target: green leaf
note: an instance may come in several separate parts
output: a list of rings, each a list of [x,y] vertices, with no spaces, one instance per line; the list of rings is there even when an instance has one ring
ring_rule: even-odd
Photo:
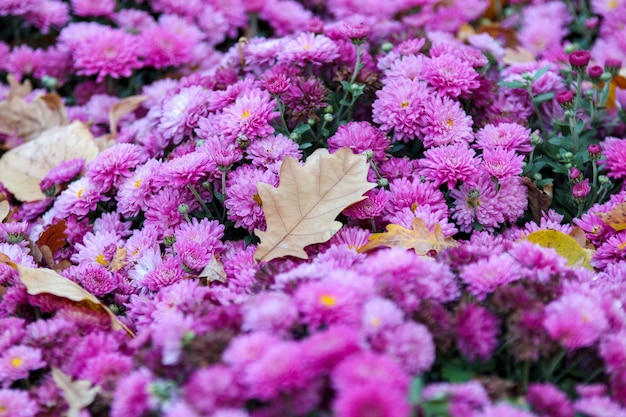
[[[224,201],[224,196],[221,192],[215,191],[214,192],[214,197],[219,201],[223,203]]]
[[[453,383],[457,383],[466,382],[472,379],[473,375],[472,371],[466,368],[460,360],[451,360],[442,366],[442,374],[444,378],[449,382]]]
[[[534,97],[534,99],[535,103],[539,104],[548,101],[553,100],[555,96],[553,92],[549,92],[541,94],[540,94]]]
[[[412,381],[409,394],[409,400],[410,404],[415,405],[419,404],[421,400],[421,397],[424,385],[423,379],[419,376],[415,376]]]
[[[549,65],[544,67],[543,67],[536,71],[532,79],[533,82],[540,78],[543,75],[549,70],[550,70],[551,66]]]
[[[558,146],[567,150],[571,150],[572,146],[572,143],[571,138],[567,137],[553,137],[548,140],[549,143]]]
[[[546,178],[536,181],[535,180],[535,185],[540,188],[541,187],[543,187],[555,181],[554,180],[553,178]]]
[[[312,129],[310,125],[305,123],[301,123],[291,132],[296,134],[301,135],[306,132]]]
[[[499,86],[513,89],[520,88],[525,88],[526,84],[520,81],[516,80],[512,81],[502,81],[498,83]]]
[[[309,142],[304,142],[306,143],[302,143],[299,145],[299,149],[302,150],[310,148],[312,146],[314,146]]]

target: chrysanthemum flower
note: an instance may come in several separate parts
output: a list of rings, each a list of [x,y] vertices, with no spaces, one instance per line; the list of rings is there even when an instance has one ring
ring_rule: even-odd
[[[333,153],[338,149],[344,147],[349,147],[356,155],[370,150],[373,154],[373,159],[378,162],[383,162],[386,158],[385,153],[390,144],[389,138],[380,130],[367,122],[352,122],[340,126],[335,134],[328,139],[328,146],[329,152]]]
[[[480,129],[476,134],[476,147],[482,149],[488,149],[496,147],[502,147],[506,149],[513,150],[522,153],[530,152],[532,148],[530,141],[530,130],[516,123],[501,123],[497,125],[489,124]]]
[[[157,406],[157,399],[152,397],[150,386],[154,379],[150,371],[144,367],[121,378],[117,385],[113,395],[111,413],[111,417],[131,417],[140,415],[151,410],[152,408]]]
[[[488,230],[492,231],[505,221],[504,213],[502,213],[495,189],[495,185],[488,176],[482,176],[473,184],[465,183],[461,185],[460,189],[453,189],[450,195],[455,199],[455,206],[451,209],[452,217],[459,226],[460,230],[464,232],[472,232],[474,221],[478,221],[482,225]]]
[[[465,113],[458,102],[453,100],[446,96],[441,97],[437,95],[426,102],[425,109],[424,122],[425,126],[422,130],[424,147],[429,148],[435,146],[447,145],[456,142],[471,142],[473,139],[473,133],[472,129],[473,121],[471,117]]]
[[[485,172],[492,177],[502,180],[509,177],[516,176],[522,173],[523,156],[519,155],[513,150],[509,150],[499,147],[487,148],[483,150],[482,158],[483,160],[481,165]]]
[[[281,339],[273,334],[262,332],[254,332],[245,334],[243,333],[232,339],[229,345],[223,353],[222,358],[223,362],[237,370],[242,371],[250,364],[257,360],[272,346],[278,343]]]
[[[71,0],[73,15],[84,17],[98,17],[100,16],[109,18],[113,16],[116,4],[114,0]]]
[[[244,393],[237,374],[232,368],[220,364],[216,364],[208,367],[204,367],[194,372],[185,385],[183,389],[183,396],[196,409],[205,414],[215,415],[214,413],[218,408],[229,406],[233,407],[237,406],[241,407],[243,402]]]
[[[412,375],[416,375],[421,374],[429,370],[433,364],[435,359],[435,344],[432,336],[427,327],[419,323],[409,321],[389,330],[383,331],[383,337],[385,340],[385,352],[397,361],[407,374]]]
[[[463,282],[467,285],[469,292],[475,296],[478,300],[484,300],[488,294],[492,293],[498,288],[511,282],[518,280],[522,278],[520,265],[509,255],[505,253],[501,254],[493,255],[487,259],[483,259],[471,264],[467,265],[461,270],[460,277]]]
[[[609,327],[608,321],[604,311],[596,298],[586,294],[576,293],[570,293],[562,296],[548,305],[545,310],[546,315],[543,323],[544,327],[552,339],[558,341],[567,349],[571,350],[592,345],[600,338]]]
[[[526,399],[532,406],[535,411],[543,415],[547,415],[555,417],[570,417],[574,415],[574,410],[572,405],[569,401],[567,395],[555,386],[549,383],[536,383],[530,385],[527,392]]]
[[[108,266],[116,252],[117,248],[123,245],[122,239],[113,231],[107,230],[95,233],[87,233],[84,237],[81,243],[76,243],[75,248],[76,252],[71,256],[71,260],[78,264],[86,263],[98,266]]]
[[[619,179],[626,177],[626,140],[608,136],[601,144],[603,153],[606,157],[606,159],[601,159],[598,163],[603,165],[609,171],[607,176]]]
[[[0,357],[0,380],[3,386],[8,385],[15,381],[27,378],[30,372],[34,370],[39,369],[46,366],[46,362],[42,358],[42,352],[40,349],[22,345],[19,345],[8,348]]]
[[[223,246],[220,239],[223,237],[224,230],[224,226],[216,221],[210,221],[206,218],[199,221],[194,217],[191,222],[183,223],[175,232],[176,241],[173,246],[173,250],[181,259],[183,263],[187,268],[195,270],[200,270],[208,264],[214,254],[220,252]]]
[[[462,383],[433,383],[426,386],[422,393],[422,397],[425,401],[429,401],[438,398],[446,397],[449,402],[449,408],[451,416],[461,416],[478,411],[489,405],[491,401],[485,389],[481,383],[474,380]]]
[[[341,392],[347,391],[354,387],[365,386],[372,384],[375,386],[384,386],[394,391],[400,392],[404,394],[408,388],[409,378],[398,363],[386,355],[379,354],[369,351],[362,351],[349,356],[333,369],[331,376],[332,385],[337,390]]]
[[[372,105],[372,114],[374,122],[380,124],[380,129],[385,132],[393,131],[393,136],[394,140],[408,142],[418,136],[421,126],[425,125],[424,117],[425,113],[424,105],[430,93],[425,83],[418,80],[413,81],[406,79],[392,80],[376,93],[377,98]]]
[[[245,149],[246,159],[250,160],[252,164],[258,167],[265,167],[281,161],[288,155],[299,160],[301,159],[302,153],[299,149],[297,143],[281,134],[275,135],[270,135],[264,138],[255,140]]]
[[[148,159],[148,155],[140,146],[132,144],[118,144],[102,152],[92,161],[88,164],[85,176],[90,178],[93,183],[104,190],[108,190],[113,186],[118,186],[123,179],[130,177],[137,166],[143,163]]]
[[[466,182],[474,177],[478,171],[479,160],[475,158],[475,152],[464,142],[432,148],[424,152],[424,158],[419,160],[420,172],[428,179],[434,182],[436,186],[446,184],[448,189],[452,190],[458,181]]]
[[[77,266],[73,266],[63,272],[63,275],[81,284],[81,286],[91,293],[99,297],[107,294],[116,289],[118,283],[112,273],[103,266],[87,262],[81,263]]]
[[[93,183],[88,177],[83,177],[72,183],[58,196],[54,206],[57,210],[56,215],[59,218],[65,218],[71,215],[79,216],[80,217],[85,216],[91,211],[96,209],[98,203],[102,201],[108,201],[109,199],[104,193],[102,188]]]
[[[28,392],[23,390],[5,389],[0,389],[0,417],[34,417],[38,411],[38,405],[34,400],[30,398]]]
[[[113,78],[130,77],[133,70],[140,68],[144,65],[139,59],[139,45],[135,36],[118,29],[101,26],[100,30],[96,33],[88,35],[82,42],[77,43],[73,54],[75,67],[79,75],[97,75],[97,82],[101,82],[108,76]]]
[[[314,65],[320,65],[331,62],[335,59],[339,57],[339,49],[331,39],[323,35],[317,35],[310,32],[303,32],[294,39],[286,43],[278,56],[279,61],[285,62],[298,65],[302,65],[305,63],[310,63]]]
[[[281,114],[275,110],[277,105],[275,100],[272,99],[268,92],[258,89],[252,89],[237,99],[235,103],[225,108],[219,120],[222,127],[224,135],[231,139],[246,138],[250,140],[260,137],[265,137],[273,133],[274,129],[270,124],[272,120]]]
[[[193,86],[182,89],[174,95],[164,100],[158,126],[159,131],[164,137],[169,139],[175,144],[181,143],[186,137],[190,137],[196,127],[198,127],[200,118],[205,117],[209,111],[206,104],[210,92],[199,86]]]
[[[367,415],[373,417],[400,417],[410,415],[410,408],[405,393],[393,389],[384,384],[365,384],[363,385],[355,385],[349,388],[340,391],[333,403],[332,407],[334,411],[334,415],[338,417],[357,417]]]
[[[447,213],[448,209],[443,194],[432,181],[423,181],[420,179],[414,179],[411,181],[405,178],[399,178],[390,182],[386,208],[385,210],[390,216],[405,208],[415,211],[420,207],[427,207],[434,211],[440,211]]]
[[[424,73],[423,78],[442,95],[447,95],[454,98],[461,97],[466,97],[470,95],[472,91],[480,86],[478,79],[478,74],[467,61],[462,60],[450,54],[433,57],[424,63]]]
[[[474,304],[468,304],[457,309],[456,326],[457,342],[460,352],[471,361],[476,360],[487,361],[491,356],[498,344],[499,323],[495,315],[485,308]]]
[[[136,216],[141,209],[146,209],[146,204],[154,191],[158,188],[152,180],[153,174],[155,174],[162,165],[160,162],[154,159],[150,159],[144,164],[140,166],[134,171],[132,176],[122,181],[117,194],[118,206],[118,211],[123,215],[127,217]]]
[[[38,2],[36,7],[29,10],[23,15],[24,20],[37,28],[44,34],[48,34],[51,27],[59,29],[64,27],[70,20],[69,6],[65,2],[54,0],[42,0]],[[23,4],[28,2],[16,2]]]

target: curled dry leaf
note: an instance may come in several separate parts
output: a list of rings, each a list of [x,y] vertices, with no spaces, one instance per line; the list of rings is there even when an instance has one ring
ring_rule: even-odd
[[[280,184],[277,189],[266,183],[257,183],[258,190],[263,206],[267,227],[266,231],[255,230],[255,234],[262,240],[254,254],[257,261],[269,261],[276,258],[287,256],[308,259],[304,247],[312,244],[325,242],[337,232],[342,224],[334,219],[347,207],[366,198],[362,195],[376,185],[367,181],[368,164],[364,155],[354,155],[349,148],[342,148],[330,155],[327,149],[320,149],[311,154],[303,167],[295,158],[288,157],[283,161],[280,172]]]
[[[530,51],[524,48],[520,47],[514,48],[506,48],[502,60],[504,64],[511,65],[522,63],[526,63],[535,62],[535,58],[534,54]]]
[[[123,248],[117,248],[116,252],[113,258],[107,268],[109,271],[114,272],[118,271],[124,267],[126,263],[125,261],[127,253],[127,249]]]
[[[2,200],[4,201],[0,201],[0,222],[4,221],[6,219],[10,212],[10,203],[6,200]]]
[[[605,213],[600,213],[602,212],[595,213],[605,224],[617,231],[626,230],[626,203],[622,203],[617,205],[612,209]]]
[[[227,276],[224,270],[222,263],[217,259],[215,255],[211,255],[211,259],[207,265],[203,269],[198,276],[200,278],[206,278],[208,282],[218,281],[224,283],[227,281]]]
[[[587,250],[581,246],[575,238],[562,232],[551,229],[538,230],[529,234],[526,239],[545,248],[552,248],[561,256],[567,260],[569,266],[581,266],[591,270],[594,270],[590,263],[591,255],[593,251]]]
[[[439,252],[449,247],[457,246],[458,244],[454,239],[445,237],[441,225],[436,224],[433,231],[429,230],[424,221],[420,218],[414,218],[412,224],[412,229],[408,229],[396,224],[389,224],[386,228],[386,232],[372,234],[369,238],[367,243],[358,249],[359,253],[382,247],[395,247],[407,249],[413,249],[418,255],[428,255],[432,250]]]
[[[527,188],[528,201],[528,205],[531,215],[533,221],[538,224],[540,223],[543,213],[548,211],[552,202],[553,196],[553,183],[548,184],[539,189],[531,179],[527,177],[522,177],[523,183]]]
[[[109,119],[110,131],[114,138],[117,136],[117,125],[119,121],[126,115],[136,110],[148,97],[143,95],[133,95],[125,98],[114,104],[109,110]]]
[[[5,153],[0,160],[0,182],[18,199],[24,202],[30,202],[43,199],[45,196],[40,189],[39,184],[52,168],[58,166],[61,162],[77,158],[83,158],[87,162],[96,157],[99,152],[98,148],[94,141],[93,136],[85,124],[77,121],[67,126],[53,128],[47,130],[37,138],[14,148]]]
[[[100,390],[100,387],[93,385],[91,381],[87,380],[78,380],[72,381],[71,377],[55,367],[52,367],[52,376],[57,387],[61,389],[63,397],[69,406],[67,417],[79,417],[82,409],[92,404]]]
[[[45,293],[61,297],[79,303],[85,303],[95,310],[100,310],[107,314],[111,320],[111,325],[114,330],[125,330],[129,335],[134,336],[131,330],[118,320],[116,315],[108,308],[94,295],[84,289],[76,283],[60,275],[51,269],[43,268],[33,268],[17,265],[20,276],[20,280],[25,286],[29,294],[36,295]]]

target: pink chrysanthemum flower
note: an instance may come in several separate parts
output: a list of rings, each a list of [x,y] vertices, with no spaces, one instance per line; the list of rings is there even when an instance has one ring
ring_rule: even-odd
[[[245,149],[246,158],[258,167],[264,167],[272,165],[283,160],[287,155],[300,160],[303,153],[299,149],[297,143],[281,134],[275,135],[271,135],[265,138],[255,140]]]
[[[175,144],[179,144],[187,137],[191,136],[194,129],[198,126],[200,118],[205,117],[208,113],[207,100],[208,102],[209,92],[200,86],[193,86],[181,89],[178,93],[164,100],[158,126],[158,129],[165,138],[169,139]]]
[[[118,186],[123,179],[130,177],[137,166],[144,163],[149,158],[146,153],[140,146],[132,144],[118,144],[102,152],[92,161],[88,164],[85,176],[90,179],[94,184],[104,190],[108,190],[113,186]]]
[[[420,173],[430,180],[434,182],[437,187],[445,183],[451,191],[458,181],[466,182],[474,177],[478,171],[479,160],[475,158],[475,152],[464,142],[432,148],[424,152],[424,158],[419,160]]]
[[[599,350],[600,355],[604,361],[607,371],[611,374],[623,372],[626,370],[626,330],[623,330],[618,333],[608,335],[602,338]]]
[[[222,358],[223,362],[238,371],[243,371],[250,364],[256,361],[272,346],[278,343],[281,339],[273,334],[262,332],[254,332],[246,334],[240,334],[231,340],[229,345],[222,354]]]
[[[217,170],[216,166],[206,153],[195,151],[170,160],[162,164],[160,170],[154,173],[152,180],[155,185],[160,186],[164,186],[168,185],[176,187],[184,187],[188,185],[195,185],[204,180],[210,175],[214,174]]]
[[[361,220],[368,219],[373,219],[382,213],[389,196],[382,190],[373,189],[364,194],[367,198],[351,205],[342,212],[346,216]]]
[[[214,365],[196,370],[184,386],[184,397],[196,409],[205,414],[215,415],[214,413],[219,407],[232,406],[242,406],[244,392],[235,372],[232,368],[222,365]]]
[[[432,86],[442,95],[447,95],[454,98],[461,97],[466,97],[470,95],[472,91],[480,87],[480,83],[478,80],[478,74],[468,62],[449,54],[433,57],[424,63],[424,80]]]
[[[578,412],[589,417],[626,417],[626,410],[616,402],[611,400],[611,398],[607,396],[589,396],[577,400],[574,404],[574,409]]]
[[[590,346],[598,340],[610,326],[604,311],[596,298],[589,295],[577,293],[572,293],[564,295],[546,306],[545,311],[544,327],[552,339],[558,341],[569,350]]]
[[[84,362],[84,366],[79,375],[80,379],[86,379],[102,387],[113,390],[118,380],[122,377],[130,373],[133,369],[133,362],[132,358],[117,352],[111,352],[109,353],[101,353],[90,357]]]
[[[44,34],[48,34],[51,27],[59,29],[64,27],[70,20],[69,5],[63,2],[55,0],[39,0],[37,5],[29,10],[22,16],[26,22],[30,23],[38,29]],[[29,4],[26,2],[19,2]]]
[[[410,415],[410,408],[405,393],[393,389],[385,385],[373,384],[356,385],[340,391],[333,403],[332,407],[336,417],[360,417],[366,415],[372,417],[398,417]]]
[[[455,206],[451,209],[453,217],[462,232],[471,232],[474,222],[477,221],[488,230],[492,231],[505,221],[504,213],[501,212],[499,201],[496,194],[494,184],[488,176],[481,176],[475,184],[463,183],[459,189],[453,189],[450,195],[455,199]]]
[[[523,156],[519,155],[513,150],[509,150],[499,147],[487,148],[483,150],[482,159],[482,167],[487,174],[499,180],[522,174]]]
[[[380,386],[384,386],[390,389],[404,394],[408,388],[409,378],[398,363],[386,355],[379,354],[369,351],[363,351],[349,356],[333,369],[331,375],[331,379],[333,387],[340,392],[349,390],[354,387],[371,385]]]
[[[114,13],[116,4],[114,0],[71,0],[73,15],[84,17],[96,17],[100,16],[105,17],[112,17]]]
[[[243,317],[242,330],[247,331],[267,331],[273,334],[281,334],[286,332],[297,322],[298,316],[298,312],[297,307],[291,296],[281,292],[269,292],[255,295],[246,302],[242,308]]]
[[[386,158],[385,152],[390,144],[389,138],[380,130],[367,122],[352,122],[340,126],[335,134],[328,139],[328,146],[329,152],[333,153],[338,149],[344,147],[349,147],[356,155],[370,150],[373,154],[373,159],[378,162],[383,162]]]
[[[82,42],[77,43],[73,54],[75,67],[79,75],[97,75],[97,82],[102,82],[108,76],[116,79],[122,77],[130,77],[134,69],[142,68],[143,64],[139,59],[139,45],[135,36],[118,29],[102,26],[97,33],[88,35]]]
[[[40,188],[45,191],[53,186],[65,184],[76,178],[83,169],[85,161],[86,160],[77,158],[62,162],[57,166],[49,171],[40,184]]]
[[[91,263],[82,263],[77,266],[73,266],[64,271],[62,274],[78,283],[89,292],[99,297],[103,296],[115,290],[117,287],[118,282],[114,275],[103,266],[98,265]]]
[[[397,361],[407,374],[412,375],[416,375],[421,374],[429,370],[433,364],[435,359],[435,345],[432,336],[427,327],[419,323],[410,321],[400,325],[390,330],[383,332],[383,337],[385,340],[385,352]]]
[[[269,184],[275,187],[278,185],[278,175],[270,171],[264,171],[261,169],[245,165],[229,173],[226,185],[226,194],[224,204],[228,211],[228,217],[233,221],[237,227],[243,227],[252,232],[255,228],[264,229],[265,225],[265,219],[262,207],[262,202],[259,195],[256,183],[261,182]]]
[[[471,264],[467,265],[461,270],[460,277],[463,282],[467,285],[469,292],[475,296],[479,300],[484,300],[488,294],[492,293],[498,288],[522,278],[521,269],[519,265],[514,258],[505,253],[501,254],[493,255],[487,259],[483,259]]]
[[[154,270],[149,271],[144,278],[142,284],[144,286],[148,289],[153,291],[157,291],[162,288],[173,284],[182,280],[186,274],[183,269],[181,259],[177,257],[167,257],[163,262],[159,263]]]
[[[219,120],[223,128],[224,135],[232,139],[243,138],[250,140],[259,137],[265,137],[273,133],[274,129],[269,122],[281,114],[275,110],[277,103],[265,90],[253,89],[237,99],[235,103],[225,108],[222,115]]]
[[[111,417],[131,417],[141,415],[149,411],[157,406],[157,399],[152,397],[150,386],[153,381],[153,377],[150,371],[144,367],[121,378],[117,385],[113,395],[111,413]]]
[[[413,81],[406,79],[398,79],[384,85],[383,88],[376,93],[377,98],[372,105],[372,114],[374,122],[380,124],[380,129],[385,132],[393,131],[393,136],[394,140],[408,142],[418,136],[420,131],[421,126],[425,125],[424,117],[425,113],[424,105],[430,93],[425,83],[418,80]]]
[[[426,386],[422,393],[423,398],[426,402],[438,398],[447,398],[449,402],[449,411],[451,416],[458,417],[478,411],[489,405],[491,402],[485,389],[480,382],[474,380],[462,383],[433,383]]]
[[[443,194],[432,181],[423,181],[417,178],[411,181],[405,178],[399,178],[390,182],[386,208],[385,210],[390,216],[406,208],[414,212],[421,207],[427,207],[434,212],[439,211],[447,214],[448,210]]]
[[[38,410],[37,402],[30,398],[28,392],[23,390],[4,389],[0,389],[0,417],[33,417],[37,414]]]
[[[0,357],[0,380],[3,385],[9,385],[14,381],[27,378],[30,372],[34,370],[39,369],[46,366],[46,362],[42,358],[42,350],[24,345],[18,345],[8,348]]]
[[[183,204],[187,204],[192,212],[198,205],[186,188],[182,189],[168,186],[158,192],[150,197],[146,204],[144,227],[154,225],[159,231],[163,233],[179,224],[183,221],[183,217],[178,208]]]
[[[225,139],[225,138],[217,136],[211,136],[206,139],[200,149],[201,152],[205,153],[217,168],[218,170],[223,171],[230,169],[232,166],[243,158],[243,150],[239,147],[235,141]]]
[[[314,65],[322,65],[330,62],[339,57],[339,49],[331,39],[323,35],[317,35],[310,32],[303,32],[294,39],[286,43],[278,56],[279,61],[299,65],[304,65],[304,63],[310,63]]]
[[[76,243],[75,248],[76,252],[71,256],[71,260],[78,264],[88,263],[97,266],[102,266],[107,267],[115,255],[117,248],[122,247],[123,243],[122,239],[113,231],[107,230],[95,233],[87,233],[84,237],[81,243]]]
[[[295,389],[304,387],[312,381],[316,371],[308,367],[302,360],[302,353],[300,345],[292,341],[283,341],[271,346],[255,361],[248,366],[244,372],[243,380],[247,386],[250,397],[265,400],[276,398],[281,393],[293,391]]]
[[[427,59],[424,55],[407,55],[397,59],[392,63],[390,67],[385,73],[385,83],[388,84],[391,80],[399,78],[407,79],[412,81],[422,79],[423,77],[424,64]]]
[[[217,221],[210,221],[206,218],[199,221],[193,217],[191,222],[182,224],[175,232],[176,241],[173,246],[173,250],[187,268],[195,270],[200,270],[208,264],[214,254],[220,252],[223,247],[221,239],[224,233],[224,226]]]
[[[540,55],[551,47],[561,44],[563,39],[568,33],[567,25],[571,22],[572,18],[568,10],[566,5],[558,2],[546,2],[548,3],[530,5],[523,10],[522,17],[524,23],[518,34],[519,40],[522,46],[536,55]]]
[[[312,18],[312,13],[301,4],[293,1],[275,0],[267,0],[265,5],[258,15],[264,21],[268,22],[275,32],[276,36],[284,36],[292,33],[301,31],[309,26],[307,25]]]
[[[140,166],[134,171],[132,176],[121,182],[117,195],[118,206],[118,211],[124,216],[129,217],[136,216],[140,210],[146,208],[146,204],[150,197],[157,187],[151,179],[161,166],[160,162],[154,159],[150,159],[144,164]]]
[[[487,406],[480,412],[473,413],[475,417],[536,417],[533,413],[526,411],[509,404],[505,403],[499,403],[499,404]]]
[[[479,130],[476,134],[476,147],[480,149],[488,149],[496,147],[502,147],[509,150],[515,150],[521,153],[531,152],[532,148],[530,141],[530,130],[516,123],[501,123],[498,125],[488,124]]]
[[[426,111],[424,117],[425,126],[422,130],[424,147],[429,148],[435,146],[447,145],[457,142],[471,142],[473,139],[473,133],[472,129],[473,121],[471,117],[465,113],[458,102],[453,100],[446,96],[441,97],[439,95],[427,101],[425,107]]]
[[[533,410],[543,415],[555,417],[572,417],[574,414],[574,410],[572,405],[569,401],[567,395],[555,386],[549,383],[536,383],[530,385],[525,399],[532,405]]]
[[[42,51],[39,49],[33,49],[26,45],[21,45],[14,48],[11,52],[6,63],[3,66],[8,72],[14,74],[18,81],[20,81],[24,75],[31,75],[35,73],[42,60]]]
[[[610,237],[600,245],[592,256],[591,263],[595,268],[602,269],[606,268],[609,265],[626,259],[626,251],[623,249],[626,248],[626,231],[622,231]]]
[[[102,189],[95,184],[87,177],[83,177],[69,185],[67,189],[62,192],[57,198],[55,203],[56,215],[57,218],[65,218],[71,215],[79,216],[80,217],[85,216],[91,211],[96,209],[98,203],[102,201],[108,201],[109,199],[104,193]]]
[[[394,180],[404,178],[412,181],[417,175],[416,175],[418,164],[418,160],[412,159],[405,157],[400,158],[396,157],[391,157],[380,165],[379,172],[384,178],[387,178],[390,182]]]
[[[457,342],[460,352],[471,361],[477,360],[487,361],[491,356],[498,344],[499,322],[495,315],[485,308],[474,304],[469,304],[461,307],[457,310],[456,325]]]
[[[607,176],[614,178],[621,179],[626,177],[626,140],[613,137],[606,137],[604,141],[601,144],[602,150],[606,158],[599,161],[608,171]]]
[[[361,327],[365,334],[370,335],[375,335],[386,329],[392,329],[403,323],[404,319],[404,314],[400,308],[392,301],[381,297],[374,297],[367,302],[363,308]]]

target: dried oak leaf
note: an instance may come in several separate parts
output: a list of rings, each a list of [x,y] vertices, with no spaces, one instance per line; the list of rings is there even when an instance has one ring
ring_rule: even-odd
[[[109,124],[111,133],[115,138],[117,135],[117,127],[118,123],[123,117],[132,112],[136,110],[148,97],[144,95],[133,95],[135,96],[130,96],[123,99],[111,106],[109,110]]]
[[[227,276],[225,271],[223,265],[215,255],[212,255],[209,262],[203,269],[198,276],[200,278],[205,278],[209,283],[214,281],[218,281],[223,283],[227,283]]]
[[[10,207],[10,203],[6,200],[2,200],[4,201],[0,201],[0,222],[4,221],[4,219],[6,219],[10,212],[11,208]]]
[[[349,148],[342,148],[330,155],[327,149],[319,149],[310,155],[303,167],[295,158],[288,157],[283,161],[280,172],[280,183],[278,189],[264,183],[257,183],[267,225],[267,231],[255,230],[255,234],[262,240],[255,252],[255,259],[260,262],[286,256],[308,259],[304,247],[312,244],[326,242],[338,231],[342,224],[334,219],[347,207],[366,198],[362,195],[376,185],[367,181],[368,166],[365,155],[354,155]]]
[[[615,230],[618,231],[626,230],[626,203],[619,204],[609,211],[604,213],[599,212],[595,213],[602,221],[604,223]]]
[[[40,189],[39,184],[52,168],[58,166],[61,162],[77,158],[82,158],[87,162],[95,158],[99,152],[98,148],[94,141],[93,136],[85,124],[77,121],[67,126],[48,129],[35,139],[11,149],[0,158],[0,182],[18,199],[24,202],[30,202],[44,199],[45,196]]]
[[[533,181],[528,177],[522,177],[523,183],[527,188],[528,196],[528,206],[531,213],[532,219],[535,223],[539,224],[541,220],[543,213],[548,211],[553,199],[553,183],[548,184],[539,189]]]
[[[418,255],[426,255],[433,250],[439,252],[450,247],[457,246],[458,242],[451,238],[446,238],[440,225],[436,224],[433,231],[429,230],[424,221],[420,218],[414,218],[412,224],[412,229],[408,229],[396,224],[389,224],[386,228],[386,232],[372,234],[369,238],[367,243],[359,248],[358,252],[366,252],[370,250],[382,247],[397,247],[407,249],[413,249]]]
[[[54,253],[66,245],[66,239],[68,235],[66,232],[67,228],[66,222],[65,220],[61,220],[56,223],[52,224],[46,228],[40,236],[36,243],[38,247],[45,246],[49,247],[50,251]]]
[[[29,295],[36,295],[44,293],[67,299],[79,303],[84,303],[95,310],[103,311],[111,318],[111,327],[115,330],[125,330],[129,335],[134,336],[131,330],[123,324],[111,310],[101,303],[97,297],[84,289],[76,283],[60,275],[51,269],[43,268],[32,268],[19,265],[16,265],[20,275],[20,280],[25,286]]]
[[[7,100],[0,102],[0,133],[6,135],[15,135],[27,142],[34,139],[46,130],[53,127],[64,126],[69,124],[64,104],[60,96],[56,93],[42,94],[27,102],[24,98],[30,87],[29,85],[21,85],[13,79],[10,79],[11,91]]]
[[[92,404],[100,390],[100,387],[94,386],[92,382],[88,380],[78,380],[72,381],[71,377],[55,367],[52,367],[52,376],[54,381],[58,388],[62,390],[62,395],[69,406],[69,410],[67,412],[67,417],[79,417],[82,409]]]

